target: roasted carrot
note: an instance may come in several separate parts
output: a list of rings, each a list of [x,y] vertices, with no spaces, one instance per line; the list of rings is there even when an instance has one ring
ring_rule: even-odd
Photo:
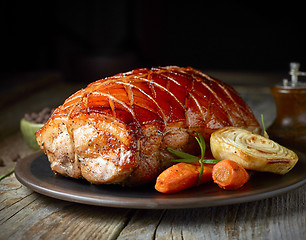
[[[212,177],[214,182],[218,184],[221,188],[228,190],[233,190],[237,189],[241,187],[249,180],[250,176],[248,172],[239,164],[233,161],[229,160],[223,160],[214,165],[212,172]]]
[[[172,193],[182,191],[182,190],[196,186],[198,183],[199,173],[201,168],[200,164],[196,163],[178,163],[168,168],[161,173],[158,177],[156,181],[155,189],[160,192],[165,193]],[[204,164],[204,168],[202,177],[200,183],[201,184],[208,182],[212,180],[212,172],[213,164]]]

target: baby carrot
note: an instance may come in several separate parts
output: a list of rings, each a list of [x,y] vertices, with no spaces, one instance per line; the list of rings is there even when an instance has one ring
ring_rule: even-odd
[[[197,164],[189,163],[178,163],[168,168],[159,175],[156,181],[155,189],[160,192],[165,193],[172,193],[182,191],[182,190],[196,186],[198,183],[199,173],[201,168],[200,164],[196,163]],[[201,184],[208,182],[212,180],[212,172],[213,164],[204,164],[204,168],[202,177],[200,181],[200,185]]]
[[[248,181],[250,177],[248,172],[239,164],[233,161],[229,160],[223,160],[214,165],[212,172],[212,177],[215,183],[216,183],[222,188],[228,190],[233,190],[237,189],[241,187]]]

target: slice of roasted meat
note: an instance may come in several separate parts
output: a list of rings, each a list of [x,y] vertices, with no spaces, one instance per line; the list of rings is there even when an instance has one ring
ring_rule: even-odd
[[[41,148],[48,157],[54,172],[75,178],[82,177],[92,183],[115,183],[125,185],[141,185],[152,181],[166,166],[166,162],[174,157],[165,149],[169,147],[190,153],[197,154],[199,150],[194,138],[194,131],[201,133],[209,144],[210,134],[220,128],[227,126],[236,126],[257,132],[260,127],[251,110],[232,87],[197,70],[190,67],[183,68],[174,66],[138,69],[96,81],[88,85],[85,89],[81,89],[66,100],[63,105],[59,106],[41,130],[36,133],[37,140]]]

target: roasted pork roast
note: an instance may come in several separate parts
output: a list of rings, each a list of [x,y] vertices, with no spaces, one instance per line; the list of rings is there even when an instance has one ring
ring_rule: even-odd
[[[41,130],[36,133],[37,141],[51,163],[51,169],[56,173],[75,178],[84,178],[93,184],[111,183],[131,186],[140,185],[153,181],[162,170],[169,165],[169,161],[174,157],[167,151],[167,147],[199,155],[199,148],[194,137],[195,131],[202,134],[208,144],[211,133],[218,129],[228,126],[235,126],[258,132],[260,127],[251,110],[232,87],[193,68],[171,66],[169,67],[162,67],[138,69],[96,81],[75,93],[66,100],[63,105],[59,106]]]

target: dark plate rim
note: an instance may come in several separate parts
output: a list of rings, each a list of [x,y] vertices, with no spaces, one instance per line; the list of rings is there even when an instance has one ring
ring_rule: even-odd
[[[147,209],[167,209],[190,208],[208,207],[234,204],[255,201],[273,197],[293,190],[306,184],[306,172],[299,175],[299,178],[279,186],[271,186],[250,191],[246,190],[229,191],[221,190],[220,194],[215,195],[195,194],[197,190],[183,191],[183,193],[169,194],[164,194],[158,193],[152,186],[152,192],[146,190],[147,195],[143,198],[139,197],[142,193],[142,189],[133,189],[130,194],[128,190],[113,186],[107,186],[107,191],[105,192],[102,187],[100,188],[90,184],[88,192],[71,191],[63,186],[56,186],[47,181],[42,181],[31,172],[31,166],[38,158],[47,157],[41,152],[37,152],[29,156],[18,160],[15,169],[15,176],[22,184],[36,192],[47,196],[62,200],[91,205],[122,208]],[[54,176],[54,178],[66,182],[71,186],[84,183],[84,180],[72,179],[59,176]],[[306,163],[303,155],[303,160],[298,160],[306,170]],[[120,191],[124,191],[124,195],[120,197]],[[95,190],[91,192],[91,187]],[[291,171],[295,171],[294,167]]]

